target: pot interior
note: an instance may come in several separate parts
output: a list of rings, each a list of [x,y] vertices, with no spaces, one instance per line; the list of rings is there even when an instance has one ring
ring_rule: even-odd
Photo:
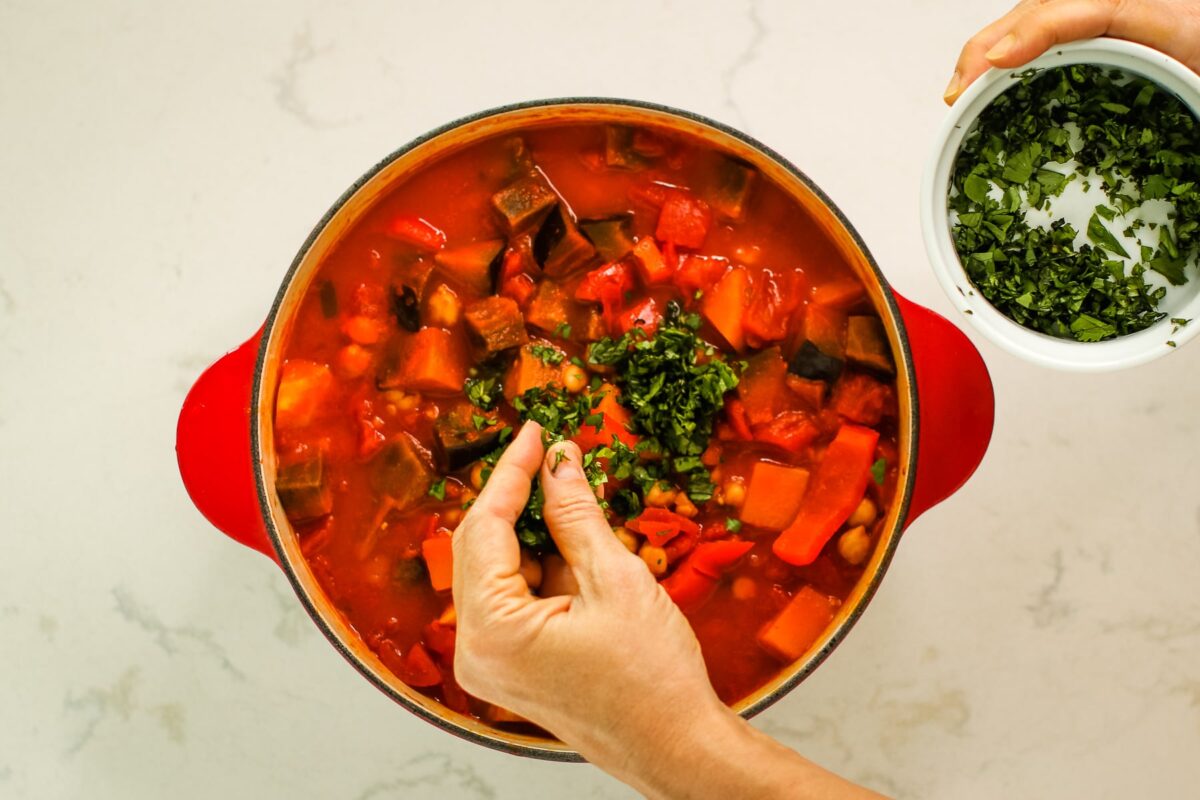
[[[532,128],[587,123],[616,123],[664,128],[687,134],[749,163],[788,194],[815,220],[861,279],[887,331],[897,369],[900,461],[896,494],[886,516],[881,535],[860,579],[826,631],[802,658],[781,670],[773,680],[733,707],[749,718],[773,703],[815,669],[850,629],[873,593],[894,552],[906,514],[914,476],[916,441],[916,396],[911,357],[898,308],[880,272],[857,233],[816,186],[779,155],[742,134],[686,112],[617,100],[546,101],[497,110],[445,126],[385,158],[345,193],[318,224],[289,269],[266,324],[257,366],[252,433],[258,489],[265,521],[279,560],[307,611],[338,650],[381,690],[420,716],[457,735],[500,750],[554,760],[578,760],[578,756],[558,740],[496,729],[478,720],[460,714],[408,687],[391,673],[357,635],[326,596],[311,571],[274,490],[275,458],[272,416],[280,362],[298,306],[326,255],[377,200],[411,175],[443,157],[487,138]]]

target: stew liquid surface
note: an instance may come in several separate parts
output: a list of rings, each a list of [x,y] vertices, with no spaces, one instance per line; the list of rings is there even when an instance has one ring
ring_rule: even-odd
[[[864,287],[815,219],[751,167],[678,133],[595,124],[534,129],[477,143],[426,167],[386,193],[330,252],[300,305],[285,348],[276,404],[277,491],[317,581],[356,632],[398,678],[456,710],[504,727],[527,722],[465,694],[452,678],[455,620],[450,588],[450,537],[515,430],[526,418],[542,422],[548,438],[569,437],[585,452],[585,465],[618,538],[643,560],[688,617],[698,637],[715,690],[727,704],[745,698],[806,652],[828,627],[872,554],[896,486],[898,415],[893,354]],[[570,574],[545,530],[537,491],[518,525],[524,576],[538,595],[570,591]]]

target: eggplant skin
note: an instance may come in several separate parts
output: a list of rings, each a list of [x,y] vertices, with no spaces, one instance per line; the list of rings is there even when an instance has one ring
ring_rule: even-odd
[[[393,288],[392,297],[392,310],[400,327],[411,332],[417,332],[421,326],[418,297],[416,291],[405,284],[397,291]]]
[[[471,464],[492,451],[498,446],[500,428],[475,431],[463,431],[452,425],[435,426],[435,456],[439,470],[447,472],[454,472]]]
[[[797,376],[810,380],[826,381],[832,383],[840,376],[843,366],[843,361],[822,351],[811,341],[805,341],[789,362],[788,371]]]

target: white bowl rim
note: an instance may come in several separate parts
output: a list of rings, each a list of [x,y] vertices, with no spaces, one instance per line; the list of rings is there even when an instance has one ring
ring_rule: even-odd
[[[948,298],[973,327],[994,344],[1023,359],[1046,367],[1079,372],[1102,372],[1137,366],[1176,351],[1200,332],[1200,290],[1176,314],[1195,321],[1177,330],[1169,317],[1144,330],[1104,342],[1086,343],[1056,338],[1021,326],[999,312],[974,288],[960,262],[952,241],[947,204],[950,173],[963,137],[983,109],[1008,88],[1015,78],[1030,69],[1044,69],[1079,63],[1099,64],[1137,73],[1173,92],[1200,118],[1200,76],[1175,59],[1149,47],[1120,39],[1098,38],[1058,45],[1024,66],[1014,69],[989,69],[957,99],[935,137],[933,150],[923,175],[920,192],[921,227],[926,250],[936,276]],[[1200,283],[1200,277],[1193,276],[1188,283]]]

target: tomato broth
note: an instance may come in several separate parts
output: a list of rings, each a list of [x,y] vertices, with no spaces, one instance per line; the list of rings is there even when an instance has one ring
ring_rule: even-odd
[[[455,619],[449,584],[450,538],[515,430],[528,418],[580,445],[615,535],[652,571],[694,626],[716,693],[731,705],[752,694],[807,651],[833,621],[874,550],[896,488],[898,417],[894,359],[880,320],[861,281],[817,219],[753,167],[686,135],[664,129],[590,124],[537,128],[480,141],[426,166],[385,191],[324,258],[297,311],[286,342],[276,404],[277,490],[316,580],[346,621],[398,678],[455,710],[503,727],[527,724],[513,713],[467,696],[453,679]],[[533,500],[518,525],[525,576],[534,593],[553,594],[565,568]]]

